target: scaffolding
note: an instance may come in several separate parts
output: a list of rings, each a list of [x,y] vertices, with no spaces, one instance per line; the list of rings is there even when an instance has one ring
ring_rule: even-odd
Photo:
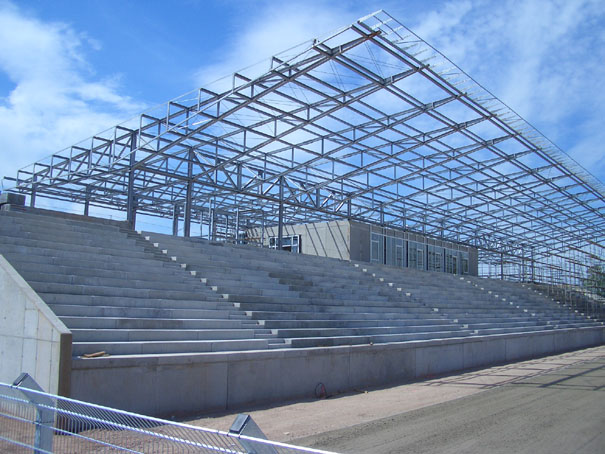
[[[37,196],[82,204],[87,215],[90,205],[123,211],[133,227],[137,213],[172,218],[175,233],[181,221],[185,237],[192,235],[191,223],[201,224],[211,237],[238,238],[243,225],[248,229],[274,225],[282,232],[283,225],[347,218],[478,247],[481,276],[565,286],[571,291],[583,289],[595,270],[604,270],[605,188],[601,183],[522,118],[443,55],[384,11],[378,11],[321,39],[311,40],[270,59],[260,77],[243,72],[235,73],[227,90],[200,88],[18,171],[17,176],[3,179],[3,188],[29,195],[32,206]],[[598,283],[592,294],[603,293]]]

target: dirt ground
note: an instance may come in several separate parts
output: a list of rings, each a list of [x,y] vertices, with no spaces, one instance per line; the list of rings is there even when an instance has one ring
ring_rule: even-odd
[[[527,379],[601,358],[605,358],[605,345],[548,357],[445,376],[414,383],[405,384],[384,389],[368,389],[357,392],[304,402],[293,403],[267,408],[257,408],[245,409],[236,413],[226,413],[198,419],[185,421],[189,424],[227,431],[238,413],[249,413],[270,440],[287,442],[370,422],[447,402]]]

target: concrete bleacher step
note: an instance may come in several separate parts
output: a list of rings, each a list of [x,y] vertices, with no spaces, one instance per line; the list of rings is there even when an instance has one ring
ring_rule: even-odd
[[[415,333],[444,332],[443,331],[453,332],[463,330],[459,325],[448,324],[450,325],[424,325],[416,326],[412,325],[400,326],[389,326],[349,327],[307,328],[293,328],[279,329],[273,330],[278,337],[287,338],[316,337],[337,337],[371,335],[375,335]]]
[[[421,326],[425,325],[434,326],[450,325],[451,321],[443,319],[421,319],[417,318],[397,319],[392,319],[388,320],[375,318],[364,320],[344,320],[334,319],[312,320],[262,320],[261,325],[267,328],[272,329],[305,328],[345,328],[364,327],[389,326],[400,326],[404,327],[411,326]]]
[[[341,320],[345,321],[352,320],[412,320],[428,320],[423,313],[391,312],[392,311],[371,312],[355,311],[341,312],[311,311],[302,309],[298,311],[258,311],[250,310],[245,312],[251,319],[268,321],[275,320]]]
[[[341,345],[352,345],[396,342],[401,342],[459,337],[468,337],[471,333],[465,329],[453,332],[449,331],[439,332],[398,334],[355,336],[317,337],[293,338],[286,340],[286,343],[296,348],[309,347],[321,347]]]
[[[257,334],[273,334],[269,332],[262,332],[249,329],[166,329],[96,329],[73,328],[72,331],[74,342],[101,342],[106,341],[119,342],[142,341],[183,341],[206,340],[231,340],[254,339]]]
[[[168,340],[154,341],[110,342],[73,342],[73,355],[78,356],[85,354],[103,351],[113,356],[120,355],[147,355],[193,353],[222,352],[233,351],[263,350],[268,348],[269,342],[267,339],[240,339],[236,340],[224,340],[172,341]]]
[[[169,276],[165,277],[161,275],[148,274],[142,279],[135,279],[126,277],[121,275],[110,277],[88,276],[80,274],[42,273],[25,271],[21,273],[24,278],[31,282],[64,284],[71,285],[114,287],[142,289],[165,290],[175,290],[190,291],[193,287],[198,291],[206,291],[205,286],[201,284],[194,284],[181,280],[177,280],[173,279]]]
[[[36,292],[46,294],[75,295],[89,295],[115,297],[146,298],[153,299],[171,299],[194,300],[200,297],[200,294],[194,291],[168,290],[141,288],[117,287],[111,286],[66,284],[51,282],[47,282],[29,281],[29,283]]]
[[[88,318],[95,317],[136,318],[142,319],[151,318],[181,318],[204,319],[245,320],[250,320],[247,316],[239,311],[235,310],[219,309],[208,309],[198,308],[192,309],[166,308],[161,305],[158,307],[149,307],[143,306],[139,307],[125,306],[82,305],[74,304],[65,305],[63,304],[50,304],[51,309],[60,317],[84,317]]]
[[[150,318],[138,317],[106,317],[100,316],[94,317],[69,315],[70,316],[60,316],[62,321],[73,329],[185,329],[220,329],[263,328],[258,322],[254,323],[247,322],[244,320],[238,320],[209,318],[205,319],[185,318],[166,318],[154,317]]]
[[[285,312],[332,313],[381,313],[386,312],[408,314],[408,313],[430,315],[434,312],[427,308],[413,307],[397,307],[385,305],[363,305],[336,303],[332,304],[328,304],[324,300],[323,304],[305,304],[303,299],[299,304],[295,303],[263,302],[238,302],[234,303],[235,307],[245,311],[262,312]]]

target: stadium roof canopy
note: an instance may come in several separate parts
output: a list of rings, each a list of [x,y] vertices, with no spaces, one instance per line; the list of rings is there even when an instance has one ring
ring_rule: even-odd
[[[244,72],[234,74],[228,90],[198,89],[25,168],[3,183],[14,191],[127,211],[131,220],[134,212],[171,217],[178,206],[188,228],[191,219],[205,219],[211,206],[215,213],[238,214],[250,226],[277,224],[280,213],[285,224],[345,218],[422,233],[479,247],[485,260],[505,254],[525,260],[531,254],[536,261],[549,265],[556,256],[559,270],[568,270],[605,242],[605,187],[597,180],[470,76],[384,11],[379,11],[327,36],[303,44],[272,58],[258,78]]]

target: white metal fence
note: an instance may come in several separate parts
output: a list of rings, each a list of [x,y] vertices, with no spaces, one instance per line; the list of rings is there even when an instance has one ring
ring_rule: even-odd
[[[0,452],[8,454],[33,452],[37,454],[56,453],[232,453],[282,454],[297,453],[327,453],[321,451],[225,432],[149,417],[53,395],[17,386],[0,383]]]

